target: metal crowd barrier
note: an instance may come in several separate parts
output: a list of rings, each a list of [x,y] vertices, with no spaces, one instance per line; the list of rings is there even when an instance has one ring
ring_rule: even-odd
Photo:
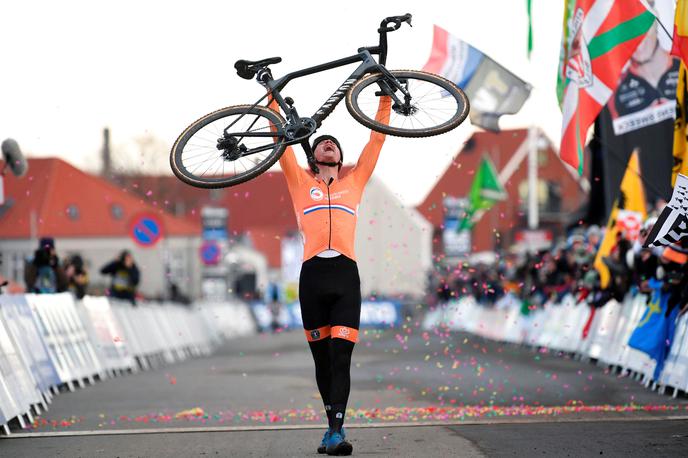
[[[129,303],[103,297],[87,297],[77,302],[70,293],[39,295],[0,295],[0,427],[6,434],[10,434],[9,422],[15,419],[22,429],[33,422],[33,415],[44,411],[61,388],[71,390],[106,378],[155,367],[209,354],[215,346],[232,337],[255,333],[256,326],[248,306],[241,302],[221,303],[196,303],[189,307],[176,304],[139,302],[136,308]]]
[[[670,350],[661,373],[657,380],[653,379],[656,362],[646,354],[628,346],[629,339],[644,313],[648,298],[641,294],[629,294],[622,303],[612,300],[595,311],[587,336],[583,338],[583,330],[592,313],[591,307],[585,302],[577,303],[572,295],[567,295],[559,302],[549,302],[526,316],[520,312],[521,302],[509,294],[492,306],[479,305],[473,297],[467,296],[430,311],[424,316],[423,327],[426,331],[438,328],[456,331],[464,331],[489,339],[509,343],[527,345],[575,355],[618,369],[622,372],[634,376],[648,387],[657,388],[664,394],[668,388],[673,390],[673,396],[677,396],[679,391],[688,392],[688,314],[679,317]]]

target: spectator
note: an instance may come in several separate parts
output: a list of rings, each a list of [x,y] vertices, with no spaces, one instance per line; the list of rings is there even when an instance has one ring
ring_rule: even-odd
[[[130,301],[134,305],[136,305],[136,290],[140,280],[140,275],[138,267],[136,265],[130,252],[126,250],[121,252],[118,258],[101,268],[101,274],[110,275],[112,279],[109,296]]]
[[[170,301],[180,303],[184,305],[190,305],[191,301],[189,297],[183,293],[175,282],[170,282],[169,291]]]
[[[70,292],[72,292],[77,299],[81,299],[85,296],[88,287],[89,279],[87,272],[84,267],[83,259],[79,255],[75,255],[70,258],[65,267],[65,271],[68,281],[68,288]]]
[[[27,265],[25,269],[25,280],[28,292],[43,294],[62,292],[67,289],[67,277],[59,262],[59,259],[56,253],[54,239],[49,237],[43,237],[39,243],[39,248],[35,251],[33,259]]]
[[[270,311],[271,321],[271,326],[272,332],[277,332],[280,327],[279,318],[281,311],[281,306],[279,286],[276,282],[271,282],[268,286],[267,290],[266,299],[268,310]]]

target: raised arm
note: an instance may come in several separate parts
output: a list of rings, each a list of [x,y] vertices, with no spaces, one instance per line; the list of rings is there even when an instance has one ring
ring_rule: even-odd
[[[364,148],[353,171],[355,178],[362,186],[368,181],[373,172],[386,137],[385,134],[375,131],[371,131],[370,139]],[[385,96],[380,98],[380,102],[376,116],[376,121],[388,124],[390,117],[391,97]]]
[[[300,184],[301,176],[304,171],[298,164],[293,149],[289,145],[280,157],[279,162],[287,181],[289,187]],[[268,107],[279,113],[280,109],[276,101],[273,98]]]

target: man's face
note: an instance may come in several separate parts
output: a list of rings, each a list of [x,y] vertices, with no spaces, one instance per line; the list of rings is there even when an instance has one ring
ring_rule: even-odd
[[[341,155],[340,151],[336,144],[332,140],[327,139],[318,143],[314,151],[314,154],[317,161],[324,162],[339,162]]]

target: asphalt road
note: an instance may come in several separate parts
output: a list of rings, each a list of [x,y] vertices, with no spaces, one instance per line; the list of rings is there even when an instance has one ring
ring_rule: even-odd
[[[403,329],[385,332],[367,331],[354,352],[348,434],[356,455],[401,456],[688,456],[688,401],[654,393],[628,377],[621,377],[592,364],[520,347],[500,344],[464,334],[424,333],[412,322]],[[313,366],[301,331],[233,340],[207,358],[191,360],[156,370],[106,380],[86,388],[57,396],[46,414],[37,419],[32,430],[0,440],[0,456],[16,457],[245,456],[313,456],[323,430],[323,412],[313,377]]]

